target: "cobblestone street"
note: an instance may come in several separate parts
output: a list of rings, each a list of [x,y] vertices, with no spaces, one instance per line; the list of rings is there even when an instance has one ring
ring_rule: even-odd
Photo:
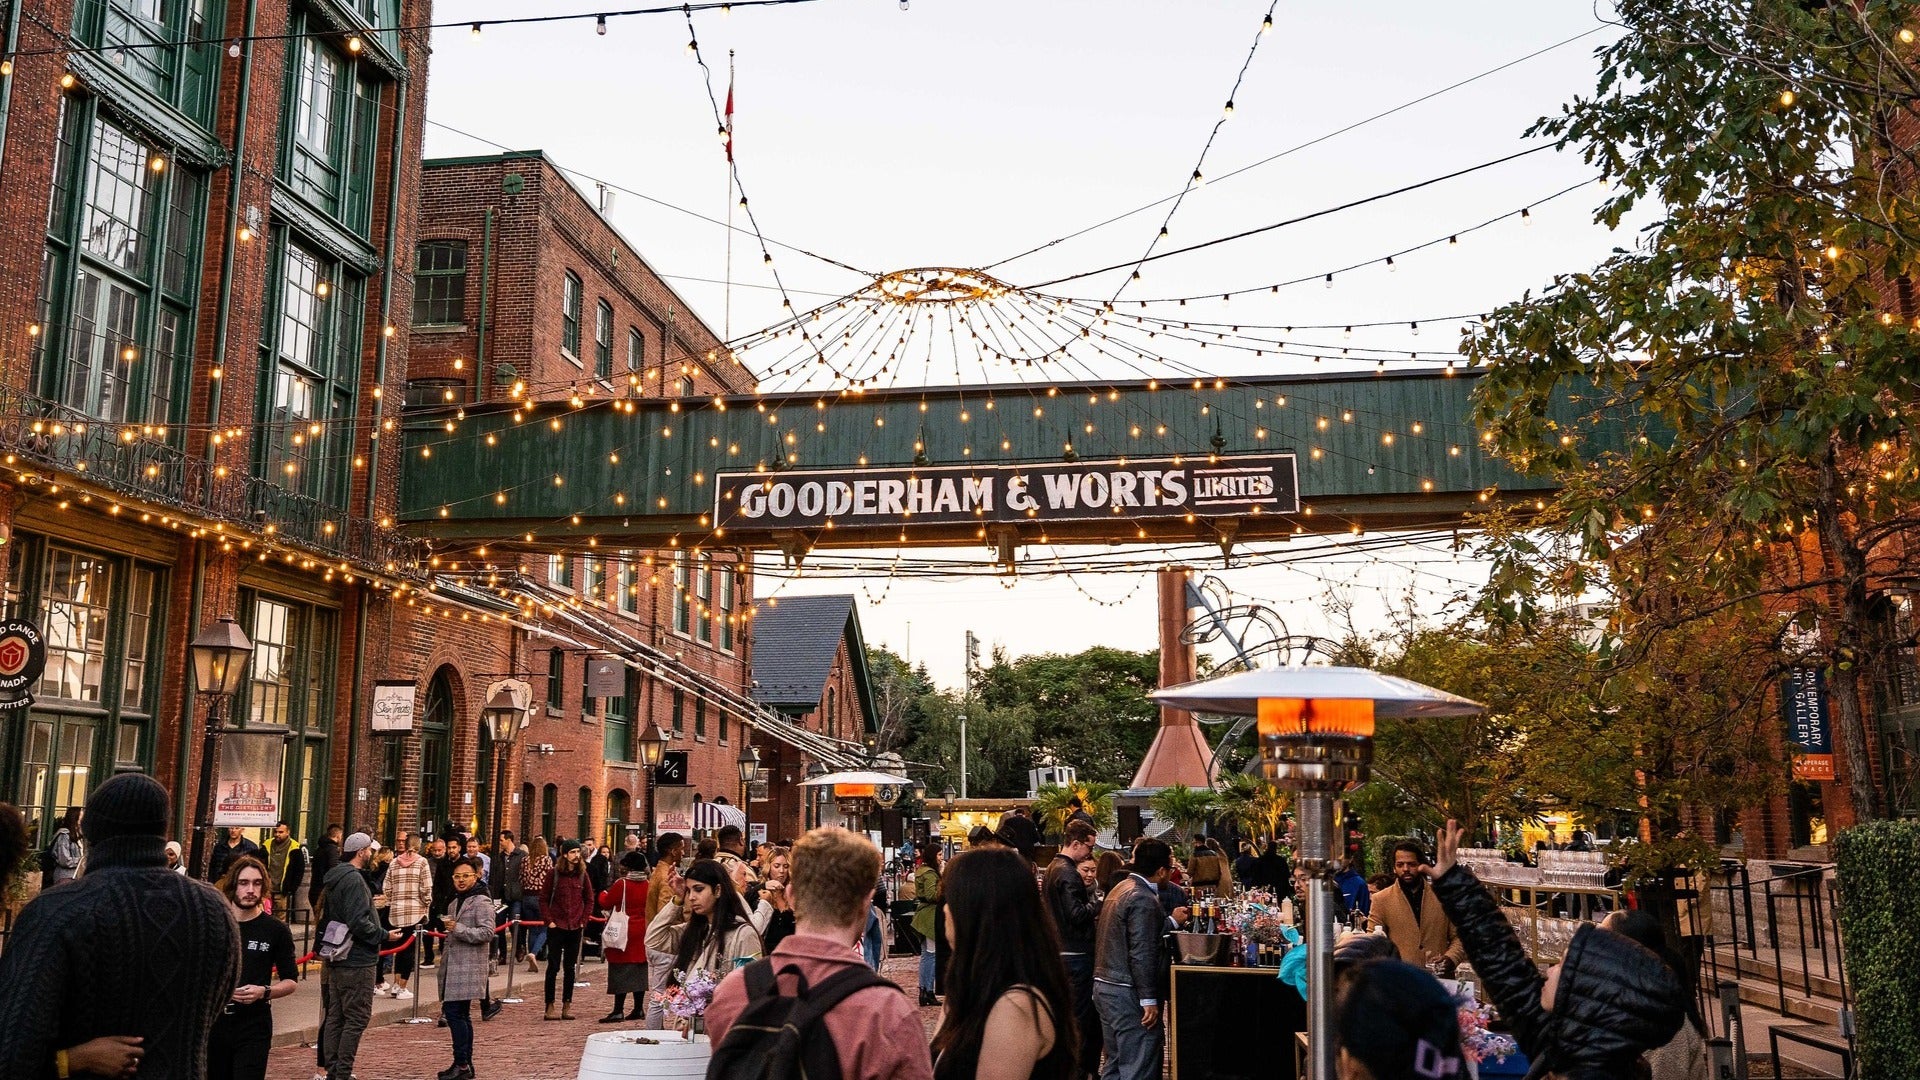
[[[586,1038],[596,1032],[625,1029],[625,1025],[600,1025],[594,1021],[607,1013],[610,1002],[604,991],[604,968],[597,962],[582,966],[580,980],[589,984],[575,990],[575,1021],[547,1023],[542,1019],[544,1008],[539,980],[516,982],[515,993],[525,999],[522,1004],[508,1006],[493,1022],[481,1023],[475,1006],[475,1075],[488,1080],[570,1080],[576,1075]],[[396,1016],[377,1016],[365,1035],[356,1061],[355,1074],[361,1080],[426,1080],[451,1063],[450,1041],[446,1030],[434,1024],[395,1023]],[[314,1047],[304,1043],[279,1047],[270,1056],[268,1074],[271,1080],[306,1080],[316,1074]],[[884,972],[910,994],[917,994],[917,960],[913,957],[891,957],[884,964]],[[938,1008],[920,1010],[929,1037],[938,1019]],[[438,1001],[421,1003],[421,1016],[438,1016]]]

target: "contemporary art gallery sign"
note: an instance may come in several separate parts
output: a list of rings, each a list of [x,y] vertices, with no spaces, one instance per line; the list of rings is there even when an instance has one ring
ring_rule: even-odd
[[[1291,453],[1025,464],[717,474],[715,520],[718,526],[761,528],[885,527],[911,524],[1056,522],[1197,516],[1216,517],[1299,512],[1297,461]]]

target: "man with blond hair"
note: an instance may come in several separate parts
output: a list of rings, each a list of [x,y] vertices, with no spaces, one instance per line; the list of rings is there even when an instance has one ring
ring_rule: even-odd
[[[868,838],[833,826],[809,831],[792,849],[790,892],[796,915],[796,931],[781,941],[770,957],[730,973],[715,991],[704,1019],[717,1066],[764,1051],[786,1023],[800,1026],[800,1060],[810,1067],[823,1058],[836,1063],[843,1080],[932,1080],[931,1062],[918,1011],[902,990],[866,966],[860,947],[882,861],[878,848]]]

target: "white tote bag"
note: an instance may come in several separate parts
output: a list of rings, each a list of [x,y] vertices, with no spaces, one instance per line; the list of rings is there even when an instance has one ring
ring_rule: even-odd
[[[608,915],[601,937],[602,949],[624,951],[628,946],[630,930],[630,921],[626,910],[627,898],[629,890],[627,883],[623,882],[620,909],[612,912]]]

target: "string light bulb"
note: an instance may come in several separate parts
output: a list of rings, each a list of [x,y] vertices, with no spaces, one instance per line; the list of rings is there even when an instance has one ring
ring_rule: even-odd
[[[1787,108],[1792,107],[1796,100],[1796,94],[1790,89],[1783,90],[1779,96],[1779,102],[1782,107]]]
[[[1264,35],[1271,32],[1273,28],[1273,21],[1270,13],[1263,18],[1260,32]]]
[[[361,38],[356,35],[348,37],[347,46],[350,53],[357,55],[361,52],[364,46]]]
[[[470,40],[478,42],[482,35],[482,24],[479,22],[473,22],[470,28]]]
[[[1915,32],[1910,28],[1902,27],[1897,34],[1899,40],[1904,44],[1913,44],[1916,39]]]
[[[75,85],[76,81],[75,76],[70,72],[62,74],[59,81],[59,85],[64,89],[70,89]]]
[[[608,27],[607,17],[604,13],[596,16],[596,34],[600,36],[606,36]]]

